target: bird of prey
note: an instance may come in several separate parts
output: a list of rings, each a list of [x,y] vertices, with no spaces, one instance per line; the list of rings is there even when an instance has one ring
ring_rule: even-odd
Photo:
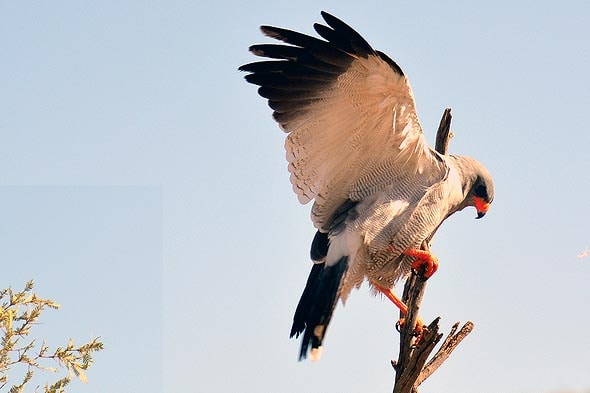
[[[245,78],[250,83],[259,86],[258,93],[266,98],[281,129],[287,133],[285,149],[293,189],[302,205],[312,201],[311,218],[317,231],[312,242],[310,255],[314,263],[295,313],[290,337],[302,335],[300,360],[310,354],[312,359],[318,356],[334,309],[339,299],[344,302],[353,288],[358,288],[366,278],[374,291],[381,291],[404,311],[404,306],[392,292],[394,284],[408,275],[412,268],[421,270],[426,278],[432,275],[438,266],[436,257],[420,248],[423,241],[429,240],[447,217],[468,206],[476,207],[478,219],[485,215],[494,197],[493,179],[487,169],[473,158],[457,155],[440,155],[427,144],[416,112],[414,97],[408,80],[399,65],[385,54],[375,49],[358,33],[342,21],[326,12],[321,12],[326,24],[313,25],[321,39],[279,27],[261,26],[262,34],[284,43],[252,45],[249,50],[255,55],[270,59],[242,65],[239,69],[248,73]]]

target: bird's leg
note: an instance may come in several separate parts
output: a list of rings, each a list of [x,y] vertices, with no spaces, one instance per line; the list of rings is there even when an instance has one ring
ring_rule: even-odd
[[[430,251],[421,249],[409,249],[405,251],[404,250],[403,254],[416,258],[411,266],[412,268],[421,278],[426,279],[430,278],[438,269],[438,258],[433,255]]]
[[[402,315],[407,315],[408,311],[408,307],[391,289],[382,287],[372,282],[372,286],[384,295],[398,307]],[[414,328],[414,334],[416,337],[416,344],[420,341],[423,335],[423,331],[424,323],[419,316],[416,320],[416,324]],[[396,327],[402,327],[405,321],[405,317],[401,317],[396,324]]]
[[[406,315],[408,311],[408,309],[405,303],[390,289],[385,288],[380,286],[373,283],[373,287],[377,289],[379,291],[395,304],[398,308],[402,314]]]

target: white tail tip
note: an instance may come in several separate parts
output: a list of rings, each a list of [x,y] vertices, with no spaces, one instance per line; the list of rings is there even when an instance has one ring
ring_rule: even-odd
[[[313,362],[317,361],[321,357],[322,349],[323,349],[321,346],[317,348],[312,348],[311,352],[310,353],[310,358],[312,361]]]

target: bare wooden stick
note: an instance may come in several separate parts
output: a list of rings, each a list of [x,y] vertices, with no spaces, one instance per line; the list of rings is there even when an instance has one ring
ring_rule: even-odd
[[[433,373],[445,361],[464,338],[472,331],[474,325],[471,321],[467,321],[457,333],[456,332],[460,322],[454,324],[450,332],[438,351],[428,362],[422,369],[414,385],[416,387],[418,386]]]
[[[445,155],[448,154],[448,149],[450,142],[454,135],[450,130],[450,126],[452,118],[451,112],[451,108],[446,108],[443,113],[436,136],[435,143],[435,150],[441,154]]]
[[[451,353],[458,345],[471,331],[474,323],[468,322],[455,334],[459,324],[456,323],[438,351],[427,364],[428,358],[443,335],[439,331],[438,317],[424,329],[424,333],[419,343],[414,344],[414,329],[419,312],[421,302],[426,286],[426,281],[419,278],[417,274],[412,274],[406,282],[402,299],[408,307],[408,314],[403,316],[406,320],[400,331],[400,349],[397,362],[391,361],[396,373],[393,393],[418,393],[417,387],[426,379],[449,357]],[[444,112],[437,132],[435,148],[440,154],[447,155],[450,140],[453,136],[450,130],[450,125],[452,117],[450,108],[446,108]],[[420,248],[429,252],[429,243],[431,239],[426,239]]]
[[[416,274],[411,274],[406,283],[402,299],[408,307],[408,313],[404,316],[405,322],[400,332],[400,349],[398,360],[395,365],[396,373],[395,383],[393,393],[408,393],[414,391],[415,382],[418,378],[429,356],[442,337],[439,331],[439,318],[436,318],[431,324],[424,328],[423,336],[418,344],[414,344],[414,329],[419,312],[421,301],[426,285],[426,281],[422,279]],[[429,251],[429,246],[425,240],[422,245],[422,249]]]
[[[439,318],[436,318],[428,327],[424,327],[424,332],[421,341],[416,345],[408,348],[407,361],[403,369],[396,369],[396,380],[394,388],[394,393],[404,393],[414,391],[415,382],[418,378],[430,354],[443,335],[438,333],[439,325],[438,327]]]

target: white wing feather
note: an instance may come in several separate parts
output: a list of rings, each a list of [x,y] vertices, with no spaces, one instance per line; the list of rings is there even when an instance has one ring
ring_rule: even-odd
[[[426,165],[434,164],[433,157],[423,135],[417,116],[411,88],[405,76],[395,73],[390,65],[377,56],[371,55],[367,58],[355,58],[348,70],[338,77],[332,88],[326,91],[322,100],[309,106],[307,111],[281,127],[289,132],[285,144],[293,188],[301,203],[306,203],[315,198],[313,218],[316,227],[321,228],[332,213],[347,198],[352,199],[352,186],[356,184],[357,194],[354,199],[359,198],[358,189],[375,191],[383,186],[383,182],[392,180],[370,175],[378,174],[380,166],[393,165],[407,171],[421,173]]]
[[[245,78],[250,82],[261,86],[259,93],[269,99],[269,105],[275,110],[274,116],[282,129],[288,133],[285,144],[291,182],[300,202],[304,204],[315,199],[312,215],[313,225],[322,230],[327,230],[335,212],[347,199],[358,200],[391,185],[397,176],[417,175],[416,184],[429,180],[420,176],[427,166],[429,175],[438,173],[439,160],[427,144],[417,117],[413,94],[407,79],[397,64],[382,53],[374,50],[361,36],[344,23],[329,15],[322,13],[329,26],[315,25],[316,30],[326,41],[281,28],[262,26],[262,32],[271,37],[292,45],[260,44],[250,48],[257,55],[282,60],[253,63],[242,66],[241,70],[253,72]]]

